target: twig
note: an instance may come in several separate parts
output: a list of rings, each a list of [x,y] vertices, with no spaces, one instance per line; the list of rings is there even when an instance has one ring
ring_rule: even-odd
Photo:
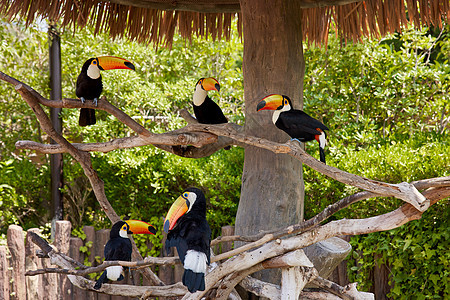
[[[83,265],[84,268],[81,270],[65,269],[51,268],[47,268],[27,271],[25,275],[28,276],[33,276],[41,274],[50,273],[70,274],[74,275],[83,276],[93,273],[97,273],[101,272],[108,267],[113,266],[122,266],[126,267],[133,268],[147,267],[153,265],[173,265],[181,263],[178,257],[168,257],[164,258],[154,257],[148,257],[143,260],[131,262],[127,261],[106,261],[99,265],[95,267],[87,267]],[[66,259],[69,257],[63,257]]]

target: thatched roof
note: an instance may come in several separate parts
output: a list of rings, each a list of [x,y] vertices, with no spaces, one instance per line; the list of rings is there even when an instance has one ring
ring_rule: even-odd
[[[81,27],[88,25],[94,26],[96,32],[107,30],[112,37],[123,36],[143,42],[154,42],[158,44],[171,44],[175,30],[188,39],[194,35],[206,36],[211,35],[213,39],[229,38],[232,20],[238,18],[238,31],[242,29],[239,0],[233,0],[113,0],[109,1],[91,0],[0,0],[0,13],[11,19],[18,16],[25,19],[28,25],[38,16],[58,22],[64,27],[74,25]],[[302,0],[302,22],[304,39],[311,43],[326,43],[329,29],[334,26],[345,40],[358,40],[363,36],[380,36],[390,32],[401,31],[404,25],[412,23],[417,27],[424,25],[442,26],[442,20],[450,20],[450,0],[444,0],[335,0]]]

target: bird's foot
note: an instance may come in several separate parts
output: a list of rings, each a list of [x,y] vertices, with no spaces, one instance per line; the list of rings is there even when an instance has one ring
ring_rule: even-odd
[[[84,97],[80,97],[81,102],[84,104],[86,101]]]
[[[93,103],[95,106],[98,106],[98,98],[94,98]]]

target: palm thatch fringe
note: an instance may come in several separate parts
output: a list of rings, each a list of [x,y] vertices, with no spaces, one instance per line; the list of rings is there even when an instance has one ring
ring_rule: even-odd
[[[189,11],[175,11],[138,7],[97,0],[0,0],[0,14],[7,16],[10,20],[16,17],[25,18],[27,26],[32,23],[37,16],[59,23],[63,28],[69,26],[82,28],[88,25],[95,27],[95,33],[107,30],[112,37],[127,37],[140,42],[149,42],[170,47],[176,30],[185,38],[190,40],[192,36],[205,36],[214,39],[229,39],[231,34],[232,20],[237,18],[239,34],[242,35],[242,22],[240,13],[204,13]],[[442,27],[442,22],[450,20],[450,0],[369,0],[361,1],[357,1],[346,5],[310,8],[304,8],[302,12],[302,26],[304,39],[309,43],[326,44],[329,30],[333,28],[346,41],[358,41],[364,36],[382,36],[390,32],[401,32],[404,26],[412,22],[416,27],[432,25]]]

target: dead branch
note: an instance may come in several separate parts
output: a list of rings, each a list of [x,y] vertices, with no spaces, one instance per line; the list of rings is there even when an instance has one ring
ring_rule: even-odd
[[[379,195],[388,197],[393,196],[413,205],[417,209],[424,212],[430,205],[429,201],[412,185],[408,183],[391,184],[370,179],[346,172],[334,167],[322,163],[306,153],[300,146],[299,142],[293,141],[289,141],[283,144],[270,141],[264,139],[246,135],[243,133],[235,132],[230,124],[220,125],[194,124],[184,128],[188,131],[197,131],[213,133],[220,136],[224,136],[232,138],[239,142],[265,149],[277,153],[285,153],[297,159],[304,164],[329,177],[346,184],[354,186]]]
[[[137,261],[105,261],[101,264],[95,267],[87,267],[83,265],[84,268],[80,270],[69,269],[47,268],[27,271],[25,275],[28,276],[33,276],[41,274],[50,273],[70,274],[74,275],[83,276],[93,273],[99,273],[108,267],[113,266],[122,266],[132,268],[147,267],[153,265],[171,265],[180,264],[181,262],[178,257],[147,257],[143,260]],[[67,260],[67,256],[63,258]]]
[[[273,239],[280,238],[287,235],[303,232],[310,229],[324,221],[337,212],[357,202],[374,197],[379,195],[371,192],[363,191],[346,197],[328,206],[322,211],[315,216],[308,220],[297,224],[288,226],[283,229],[280,229],[265,231],[255,235],[245,236],[233,235],[235,236],[219,236],[211,242],[211,246],[224,242],[236,241],[253,242],[258,240],[269,234],[273,234]],[[450,186],[450,176],[445,177],[440,177],[415,181],[410,183],[418,189],[422,190],[423,189],[443,187]]]
[[[53,127],[49,118],[40,105],[40,101],[45,101],[45,99],[30,87],[21,83],[15,79],[1,72],[0,73],[0,79],[16,85],[15,88],[22,97],[32,109],[38,120],[42,129],[56,142],[60,145],[73,157],[79,162],[90,182],[97,199],[101,207],[113,224],[121,219],[117,215],[106,197],[104,190],[104,183],[98,176],[97,172],[93,168],[90,153],[81,151],[77,149],[60,134]],[[149,268],[145,269],[143,274],[152,282],[162,285],[164,284]],[[142,259],[142,258],[133,240],[132,239],[133,251],[133,256]],[[47,100],[47,102],[59,102],[57,101],[53,101]]]

